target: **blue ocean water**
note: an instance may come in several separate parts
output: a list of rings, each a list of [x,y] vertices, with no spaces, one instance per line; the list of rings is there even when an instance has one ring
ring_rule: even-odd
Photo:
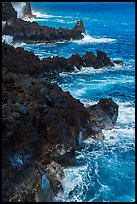
[[[50,44],[41,44],[27,45],[24,43],[14,45],[21,46],[28,50],[32,51],[41,58],[56,55],[65,57],[69,57],[73,54],[79,53],[81,56],[88,51],[96,52],[96,50],[104,50],[112,60],[118,59],[123,61],[125,65],[112,68],[107,68],[95,70],[92,68],[83,68],[80,72],[66,73],[61,73],[59,84],[64,91],[69,91],[74,97],[79,99],[86,105],[91,105],[97,103],[101,97],[112,97],[119,106],[119,113],[117,122],[114,129],[110,131],[103,131],[105,138],[103,141],[96,141],[90,138],[84,141],[81,147],[77,152],[76,162],[76,166],[64,169],[65,177],[62,182],[64,192],[59,194],[56,198],[56,201],[69,202],[76,202],[80,201],[85,202],[128,202],[135,201],[135,3],[131,2],[57,2],[31,2],[32,10],[36,17],[35,19],[30,19],[36,21],[41,25],[47,25],[51,27],[57,27],[72,28],[79,19],[83,21],[85,26],[86,32],[84,39],[75,41]]]

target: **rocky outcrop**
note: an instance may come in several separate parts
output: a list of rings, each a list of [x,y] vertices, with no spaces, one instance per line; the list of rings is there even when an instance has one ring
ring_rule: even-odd
[[[32,76],[37,76],[43,74],[43,76],[47,76],[49,75],[53,77],[57,77],[59,72],[70,72],[75,70],[75,68],[81,70],[82,67],[93,67],[95,68],[110,67],[114,66],[113,62],[110,61],[110,58],[106,57],[106,53],[102,51],[98,51],[98,53],[97,57],[91,52],[87,52],[84,56],[80,57],[80,55],[76,54],[77,55],[73,55],[69,58],[59,57],[58,56],[45,58],[41,60],[31,52],[26,51],[22,48],[15,48],[9,45],[3,43],[2,48],[2,63],[3,67],[7,68],[10,72],[12,72],[24,74],[28,74]]]
[[[66,41],[78,39],[82,39],[84,36],[81,34],[85,32],[84,24],[80,19],[76,24],[72,29],[62,28],[56,29],[55,27],[51,28],[47,26],[40,26],[38,23],[34,22],[25,21],[20,18],[29,18],[33,17],[31,10],[30,3],[31,2],[13,2],[14,8],[13,7],[11,3],[12,2],[2,2],[2,19],[3,21],[7,21],[2,31],[3,36],[4,35],[9,35],[13,36],[13,41],[17,42],[34,43],[42,43],[40,42],[48,43],[60,41]],[[19,7],[21,6],[22,10]]]
[[[18,74],[9,71],[10,69],[10,63],[9,66],[9,70],[3,67],[2,86],[2,123],[3,127],[2,146],[2,153],[3,191],[3,201],[36,201],[34,200],[42,201],[47,198],[47,203],[57,193],[62,190],[61,179],[63,175],[61,166],[71,165],[75,165],[75,150],[80,146],[81,140],[90,136],[99,139],[102,135],[102,129],[108,129],[113,128],[117,118],[118,112],[118,105],[111,99],[101,99],[98,104],[85,108],[83,104],[78,100],[74,99],[69,92],[63,92],[61,88],[56,85],[50,83],[48,78],[37,79],[28,75]],[[42,174],[38,170],[37,165],[42,169]]]
[[[65,92],[56,84],[50,82],[51,78],[51,73],[56,74],[63,71],[73,71],[75,66],[81,69],[81,66],[93,66],[94,68],[106,66],[112,66],[111,62],[104,52],[100,51],[97,52],[97,58],[91,51],[82,57],[78,55],[73,55],[68,59],[60,57],[46,58],[41,60],[32,53],[20,48],[15,48],[3,43],[2,48],[2,136],[2,202],[50,202],[56,194],[62,190],[61,180],[63,176],[63,166],[75,165],[75,150],[80,147],[82,140],[88,137],[92,137],[96,139],[102,139],[104,136],[102,132],[103,129],[112,129],[116,122],[118,115],[118,105],[110,98],[106,99],[102,99],[96,104],[92,106],[86,107],[78,100],[72,97],[69,92]],[[81,30],[80,25],[77,25]]]
[[[118,115],[118,105],[110,98],[104,99],[106,98],[102,98],[97,104],[89,107],[88,108],[90,115],[90,121],[92,125],[92,131],[91,129],[92,135],[92,137],[98,140],[105,138],[102,132],[103,129],[108,130],[109,130],[113,129],[117,119]]]
[[[17,13],[10,2],[2,2],[2,20],[5,21],[6,21],[12,17],[13,18],[17,18]]]
[[[23,13],[23,18],[28,19],[28,18],[32,18],[33,17],[31,9],[30,2],[24,2],[27,4],[24,6]]]
[[[72,40],[79,39],[83,38],[82,32],[84,31],[84,26],[82,21],[78,21],[76,25],[71,29],[63,28],[55,29],[57,28],[51,28],[47,26],[41,26],[37,23],[35,22],[31,22],[25,21],[21,19],[16,19],[10,18],[5,25],[3,31],[3,35],[11,35],[13,36],[13,40],[18,42],[33,43],[39,43],[44,42],[44,43],[48,42],[49,43],[54,42],[67,40],[66,41]]]

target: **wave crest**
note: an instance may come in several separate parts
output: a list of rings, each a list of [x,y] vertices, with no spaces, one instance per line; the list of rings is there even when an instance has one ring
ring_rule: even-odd
[[[80,40],[78,40],[72,41],[79,44],[94,43],[106,43],[115,42],[116,40],[117,39],[105,38],[95,38],[87,34],[83,34],[84,36],[84,38]]]

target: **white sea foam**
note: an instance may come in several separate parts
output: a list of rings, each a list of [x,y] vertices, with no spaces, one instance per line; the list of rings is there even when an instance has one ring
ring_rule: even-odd
[[[57,201],[65,201],[68,197],[69,199],[69,196],[70,192],[74,190],[74,188],[78,187],[79,188],[81,189],[81,193],[82,195],[83,187],[83,182],[81,173],[87,171],[87,166],[81,166],[79,167],[75,167],[65,168],[64,170],[64,174],[65,176],[63,180],[62,181],[63,193],[59,193],[55,199]],[[80,196],[80,191],[78,196],[74,196],[73,199],[75,199],[75,201],[83,201],[79,198]]]
[[[28,44],[21,42],[23,43],[15,43],[12,45],[16,48],[18,47],[22,47]]]
[[[131,151],[134,151],[135,145],[135,132],[134,127],[124,128],[118,126],[119,122],[125,124],[129,124],[131,120],[134,124],[135,123],[133,115],[135,110],[131,102],[124,102],[116,101],[119,106],[119,111],[118,122],[113,130],[102,130],[106,138],[102,141],[96,141],[92,138],[85,139],[83,142],[84,145],[82,149],[76,151],[77,155],[77,160],[83,160],[85,164],[81,169],[81,166],[76,167],[72,167],[64,169],[65,177],[62,181],[63,188],[64,192],[57,197],[57,201],[66,201],[70,202],[75,200],[75,202],[83,200],[83,191],[85,183],[88,190],[88,184],[90,189],[92,185],[92,187],[96,190],[95,194],[93,190],[91,199],[87,202],[96,202],[102,193],[105,194],[114,189],[105,182],[105,179],[103,184],[102,177],[103,177],[100,171],[103,167],[105,171],[105,164],[103,163],[107,163],[107,171],[111,173],[111,178],[115,179],[116,181],[124,176],[128,177],[128,175],[124,175],[123,171],[115,171],[123,166],[120,155],[125,154]],[[129,161],[124,160],[124,165],[130,166],[134,165],[134,161]],[[91,102],[92,105],[99,101],[94,101],[96,102]],[[69,195],[72,191],[75,194]],[[76,189],[79,185],[78,191],[77,193]],[[126,114],[129,116],[125,119]],[[105,202],[106,197],[102,200]],[[92,165],[90,164],[92,161]]]
[[[74,40],[73,42],[80,44],[93,43],[109,43],[117,41],[115,40],[117,39],[105,38],[96,38],[91,36],[87,34],[83,34],[84,36],[84,38],[80,40]]]
[[[13,36],[9,35],[3,35],[2,38],[2,42],[5,42],[6,44],[13,45]]]
[[[32,14],[38,18],[63,18],[63,16],[59,16],[46,14],[41,12],[33,11],[32,10]]]
[[[66,22],[66,19],[70,19],[68,18],[72,19],[72,17],[70,16],[61,16],[51,15],[39,12],[33,11],[32,10],[32,14],[35,16],[32,18],[24,19],[24,20],[32,22],[33,21],[39,21],[43,22],[45,21],[49,21],[49,17],[50,19],[50,20],[61,23],[65,24],[69,24],[76,23],[76,19],[75,21],[69,21],[67,20]]]
[[[116,68],[110,68],[106,67],[106,68],[95,69],[92,67],[81,67],[81,70],[78,71],[76,70],[73,72],[68,73],[70,72],[64,72],[60,73],[60,76],[64,77],[62,76],[76,75],[86,74],[89,75],[87,74],[99,73],[103,72],[109,70],[107,71],[112,70]]]
[[[55,17],[53,15],[49,15],[44,13],[33,11],[32,10],[32,14],[38,18],[46,18]]]
[[[73,72],[68,73],[70,72],[64,72],[60,73],[60,76],[64,77],[62,76],[76,75],[87,74],[85,75],[99,73],[104,73],[108,71],[112,71],[110,72],[114,71],[114,72],[119,70],[123,70],[127,69],[125,70],[131,69],[132,66],[125,67],[125,65],[119,65],[121,66],[109,67],[105,67],[97,69],[96,69],[92,67],[82,67],[81,70],[78,71],[76,70]],[[112,60],[111,58],[112,62],[114,59]]]

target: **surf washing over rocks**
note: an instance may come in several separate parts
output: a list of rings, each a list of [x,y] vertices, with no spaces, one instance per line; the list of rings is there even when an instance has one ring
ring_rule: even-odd
[[[24,200],[37,202],[42,201],[48,202],[52,200],[56,202],[131,202],[135,201],[135,38],[134,3],[129,2],[32,2],[27,6],[31,11],[31,16],[22,17],[25,2],[21,2],[20,6],[12,3],[13,9],[9,3],[3,5],[3,33],[2,40],[8,44],[3,46],[3,70],[3,112],[4,124],[8,124],[12,121],[12,125],[4,126],[3,145],[4,149],[3,168],[3,200],[14,201]],[[48,32],[42,31],[47,38],[45,44],[40,31],[37,39],[34,30],[44,29],[39,26],[47,26]],[[26,41],[22,30],[25,25],[28,41]],[[12,189],[6,180],[7,174],[12,184]],[[13,19],[8,16],[6,10],[10,9]],[[30,129],[30,133],[26,132],[26,127]],[[14,173],[9,176],[11,169]],[[21,17],[20,21],[14,17]],[[49,34],[53,39],[48,39]],[[20,172],[24,172],[23,178]],[[19,188],[16,194],[15,188]],[[25,136],[20,138],[21,133]],[[17,22],[17,27],[13,24]],[[29,30],[33,30],[33,35]],[[24,183],[22,187],[20,181]]]

